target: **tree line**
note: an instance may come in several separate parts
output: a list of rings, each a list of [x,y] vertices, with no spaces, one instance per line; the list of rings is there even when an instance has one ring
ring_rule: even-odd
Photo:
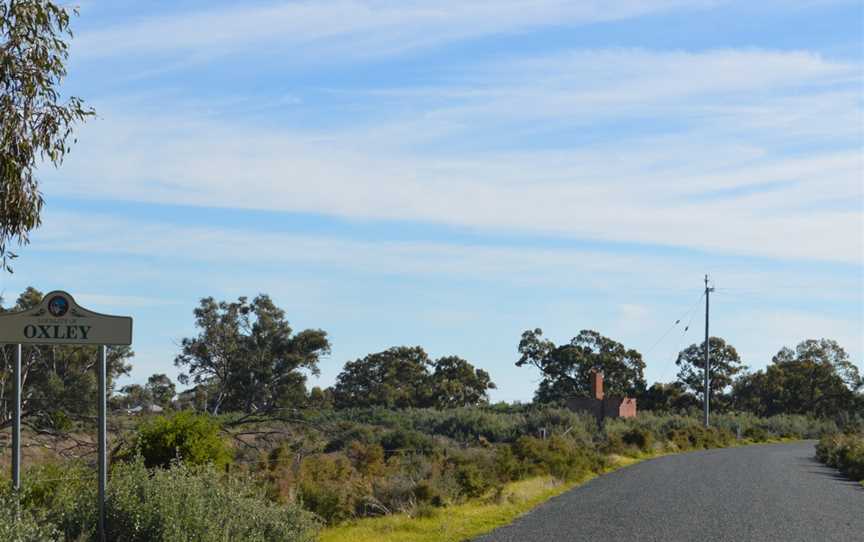
[[[446,408],[486,404],[495,385],[488,373],[455,354],[432,359],[421,346],[396,346],[347,362],[331,388],[307,387],[308,375],[318,375],[320,359],[331,352],[327,331],[317,329],[293,330],[284,313],[266,294],[229,302],[204,297],[193,312],[198,335],[182,339],[174,364],[181,370],[179,382],[188,388],[177,395],[175,384],[164,374],[153,374],[144,385],[132,384],[115,391],[115,379],[129,374],[133,352],[128,346],[109,349],[108,372],[112,406],[116,408],[158,407],[201,410],[216,414],[230,412],[270,415],[292,408]],[[765,369],[749,372],[733,345],[718,337],[710,337],[710,399],[715,411],[740,410],[766,416],[783,413],[830,417],[864,412],[864,380],[844,349],[833,339],[804,340],[794,348],[782,348]],[[645,364],[641,353],[593,330],[582,330],[567,343],[557,344],[543,336],[542,329],[525,330],[518,344],[516,366],[533,366],[542,375],[533,400],[537,403],[564,404],[568,398],[590,395],[589,372],[602,371],[607,395],[636,397],[640,410],[676,412],[699,408],[703,395],[704,344],[693,344],[682,350],[675,361],[679,371],[675,382],[647,384],[644,376]],[[95,417],[95,352],[83,346],[26,346],[22,366],[24,418],[42,427],[63,430],[71,422]],[[0,425],[6,425],[11,417],[12,348],[4,345],[0,370]],[[8,310],[23,310],[37,306],[43,293],[28,287]]]

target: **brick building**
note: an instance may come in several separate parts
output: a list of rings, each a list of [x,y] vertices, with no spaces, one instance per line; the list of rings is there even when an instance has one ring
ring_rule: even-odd
[[[591,373],[591,397],[586,398],[582,397],[572,398],[567,401],[567,406],[571,411],[592,413],[600,422],[607,418],[632,418],[637,416],[636,398],[622,397],[607,397],[604,393],[604,378],[602,373],[596,371]]]

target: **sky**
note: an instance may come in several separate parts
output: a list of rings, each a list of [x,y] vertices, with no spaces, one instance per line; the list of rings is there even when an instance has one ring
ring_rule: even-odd
[[[432,357],[459,355],[489,372],[497,385],[492,400],[529,401],[541,377],[534,369],[514,366],[521,332],[539,327],[557,344],[591,328],[643,353],[648,382],[675,380],[675,355],[704,334],[703,277],[711,275],[711,333],[733,343],[750,370],[762,369],[779,349],[810,338],[835,338],[864,369],[864,101],[864,9],[859,1],[779,0],[557,0],[433,1],[327,0],[272,2],[81,0],[63,93],[83,97],[99,114],[78,130],[78,140],[61,168],[39,168],[46,202],[42,225],[0,284],[7,303],[26,287],[67,290],[86,308],[135,318],[133,370],[122,383],[142,382],[153,373],[178,374],[173,362],[182,338],[196,335],[192,311],[205,295],[226,301],[267,292],[285,312],[294,329],[324,328],[333,346],[310,385],[331,386],[345,362],[396,345],[422,345]]]

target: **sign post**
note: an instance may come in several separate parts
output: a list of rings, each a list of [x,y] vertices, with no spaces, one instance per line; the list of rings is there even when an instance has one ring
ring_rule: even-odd
[[[54,291],[46,294],[38,307],[21,311],[0,314],[0,344],[15,344],[13,439],[12,474],[12,485],[17,492],[20,488],[21,448],[20,429],[21,407],[21,375],[22,345],[98,345],[98,456],[99,540],[105,541],[105,504],[107,481],[107,345],[130,345],[132,341],[132,317],[106,315],[85,309],[77,304],[70,294],[62,291]]]
[[[20,490],[21,443],[21,368],[22,346],[18,343],[14,348],[14,353],[13,384],[14,388],[13,397],[14,404],[13,409],[13,425],[12,444],[13,448],[12,461],[12,484],[13,488],[16,492]]]

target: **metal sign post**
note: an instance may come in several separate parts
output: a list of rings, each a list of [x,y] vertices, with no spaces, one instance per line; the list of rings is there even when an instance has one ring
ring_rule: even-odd
[[[14,387],[13,399],[14,403],[13,410],[13,425],[12,444],[13,448],[12,461],[12,487],[16,492],[20,490],[21,481],[20,477],[21,455],[21,430],[20,426],[21,420],[21,367],[22,345],[18,344],[14,346],[14,367],[13,371]]]
[[[99,540],[105,541],[105,506],[108,464],[107,457],[107,345],[130,345],[132,341],[132,317],[106,315],[87,310],[77,304],[70,294],[62,291],[54,291],[45,296],[39,306],[28,310],[0,314],[0,344],[15,344],[13,444],[12,469],[12,485],[17,492],[20,488],[21,446],[20,430],[21,408],[21,368],[22,344],[41,345],[98,345],[98,456]]]
[[[98,475],[99,537],[101,542],[105,541],[105,507],[107,483],[107,379],[107,349],[106,345],[99,345],[98,350],[98,385],[99,389],[98,408]]]

